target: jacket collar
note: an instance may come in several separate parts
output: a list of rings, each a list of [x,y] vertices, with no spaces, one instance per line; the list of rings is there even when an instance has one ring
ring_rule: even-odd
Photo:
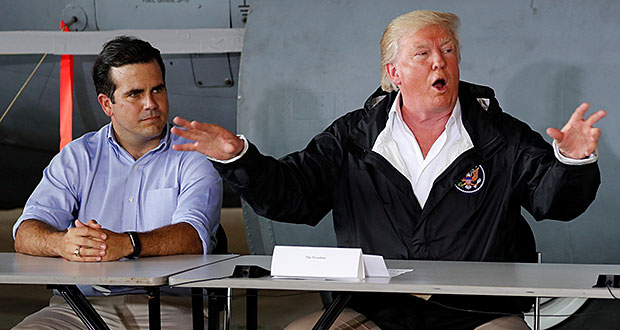
[[[502,112],[493,90],[489,87],[477,85],[461,81],[459,85],[459,99],[461,103],[463,111],[462,113],[464,125],[474,144],[474,149],[479,152],[489,152],[487,146],[495,140],[502,144],[505,142],[498,129],[493,118]],[[486,155],[485,160],[491,155]]]
[[[502,112],[497,101],[493,90],[489,87],[473,84],[462,81],[459,84],[459,99],[461,103],[462,115],[464,126],[472,140],[475,149],[479,150],[496,138],[500,137],[499,131],[490,120],[489,115],[493,116]],[[363,114],[359,122],[352,128],[351,137],[359,146],[371,151],[377,137],[386,126],[390,109],[398,94],[398,91],[386,92],[379,87],[366,101],[362,110]]]
[[[396,98],[398,93],[397,91],[389,92],[385,92],[379,87],[366,101],[362,110],[363,114],[357,125],[354,126],[351,133],[351,138],[361,147],[367,150],[371,150],[377,137],[385,127],[388,119],[388,114],[392,104]]]

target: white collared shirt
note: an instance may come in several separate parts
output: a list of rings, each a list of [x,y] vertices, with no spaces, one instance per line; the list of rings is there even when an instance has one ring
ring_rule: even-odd
[[[421,207],[423,207],[428,197],[434,181],[451,163],[463,153],[473,147],[473,143],[462,122],[460,102],[458,100],[446,124],[443,132],[433,144],[425,159],[414,135],[404,121],[402,117],[400,102],[401,98],[399,93],[388,115],[388,120],[385,128],[379,135],[372,150],[382,155],[410,181],[411,185]]]

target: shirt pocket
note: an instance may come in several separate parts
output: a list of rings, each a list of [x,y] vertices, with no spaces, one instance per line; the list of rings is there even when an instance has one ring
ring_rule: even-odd
[[[147,191],[146,196],[144,215],[143,222],[145,230],[151,230],[172,224],[172,216],[177,206],[178,192],[178,188],[164,188],[162,189],[156,189]]]

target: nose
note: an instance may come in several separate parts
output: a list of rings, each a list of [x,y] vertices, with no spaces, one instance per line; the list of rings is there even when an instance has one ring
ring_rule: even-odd
[[[158,107],[158,103],[154,95],[150,93],[147,93],[144,100],[144,107],[146,110],[157,109]]]
[[[446,62],[444,58],[444,54],[440,51],[436,51],[438,52],[434,52],[434,53],[432,61],[432,68],[433,70],[444,69],[446,64]]]

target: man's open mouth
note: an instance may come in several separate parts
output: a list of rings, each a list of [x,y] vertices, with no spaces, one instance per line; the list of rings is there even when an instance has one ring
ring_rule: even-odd
[[[437,89],[442,90],[444,89],[446,85],[446,81],[442,78],[438,79],[432,84],[433,87]]]

